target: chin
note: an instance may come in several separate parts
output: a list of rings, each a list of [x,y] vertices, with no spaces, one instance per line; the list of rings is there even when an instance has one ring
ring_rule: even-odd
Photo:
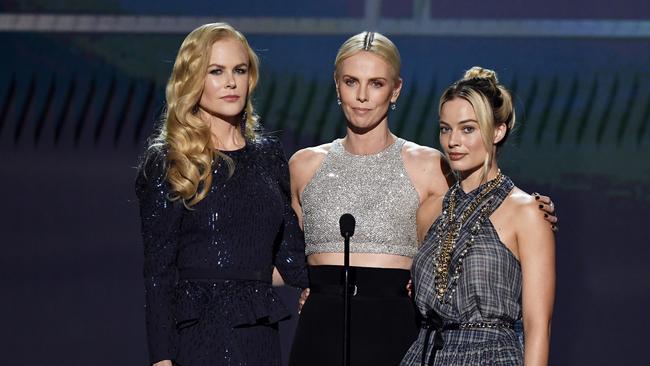
[[[466,164],[452,164],[450,165],[452,169],[452,170],[457,171],[460,175],[462,177],[468,177],[478,171],[482,169],[483,165],[479,165],[468,167],[468,165]]]
[[[223,119],[232,119],[238,116],[242,113],[243,109],[229,108],[227,109],[217,109],[213,111],[209,112],[213,115]]]
[[[244,104],[239,106],[229,106],[224,108],[220,108],[220,111],[222,115],[230,117],[234,117],[238,115],[243,112],[244,108]]]
[[[450,166],[452,170],[457,172],[461,174],[462,174],[468,170],[461,164],[456,164],[450,163]]]
[[[214,116],[217,116],[221,118],[231,118],[237,116],[245,110],[243,105],[239,106],[235,106],[231,105],[232,106],[200,106],[204,111]]]
[[[351,121],[348,118],[348,126],[353,129],[356,130],[370,130],[377,126],[381,121],[381,119],[369,118],[367,119],[361,120],[355,119]]]
[[[372,123],[358,122],[351,122],[350,121],[349,126],[356,129],[367,129],[372,127],[373,125]]]

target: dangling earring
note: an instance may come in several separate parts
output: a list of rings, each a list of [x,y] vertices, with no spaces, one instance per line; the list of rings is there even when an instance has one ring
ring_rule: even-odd
[[[240,131],[241,133],[244,138],[246,137],[246,129],[247,119],[247,115],[246,111],[244,111],[240,122]]]
[[[390,109],[394,111],[396,108],[396,103],[390,103]]]
[[[339,107],[342,103],[339,96],[338,98],[337,96],[337,105],[339,105]]]

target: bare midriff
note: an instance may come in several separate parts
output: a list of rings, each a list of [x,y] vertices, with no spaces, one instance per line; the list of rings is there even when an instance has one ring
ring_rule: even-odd
[[[405,256],[388,254],[366,253],[350,253],[350,265],[358,267],[388,268],[397,269],[402,269],[411,270],[412,258]],[[308,264],[313,266],[320,265],[343,265],[344,257],[343,253],[338,252],[334,253],[320,253],[309,255],[307,258]]]

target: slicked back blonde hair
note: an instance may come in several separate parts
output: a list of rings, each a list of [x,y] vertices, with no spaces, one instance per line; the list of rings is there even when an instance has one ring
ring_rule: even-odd
[[[447,88],[440,98],[439,107],[439,114],[442,109],[444,103],[457,98],[462,98],[471,104],[476,115],[485,148],[488,152],[483,165],[481,179],[485,182],[490,167],[495,157],[499,147],[503,145],[515,125],[516,120],[514,106],[511,94],[505,87],[498,82],[496,73],[492,70],[476,66],[465,72],[464,77]],[[501,124],[506,124],[506,132],[503,138],[497,143],[493,143],[495,135],[495,128]]]
[[[200,202],[209,192],[212,181],[212,163],[220,159],[226,163],[231,175],[234,170],[234,161],[214,148],[209,125],[198,117],[198,107],[203,91],[212,45],[221,39],[235,39],[241,42],[248,55],[248,73],[249,79],[247,99],[244,109],[246,121],[245,139],[255,139],[258,128],[258,117],[255,113],[251,98],[259,78],[259,59],[242,34],[227,23],[211,23],[200,26],[192,31],[184,40],[179,49],[166,89],[166,108],[163,125],[159,134],[149,148],[166,148],[166,178],[171,185],[170,200],[181,200],[188,208]]]
[[[399,51],[393,42],[385,36],[377,32],[371,32],[365,31],[349,38],[343,43],[339,49],[335,59],[335,79],[338,79],[340,66],[342,61],[361,51],[371,52],[380,56],[386,60],[391,67],[396,81],[400,76],[401,62]]]

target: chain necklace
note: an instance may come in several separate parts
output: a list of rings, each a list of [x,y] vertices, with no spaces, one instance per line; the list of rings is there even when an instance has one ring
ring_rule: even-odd
[[[440,301],[443,299],[447,291],[448,287],[449,269],[453,252],[462,227],[467,220],[483,202],[488,195],[503,182],[504,177],[499,170],[497,177],[488,183],[479,194],[466,208],[457,219],[455,211],[456,207],[456,195],[459,185],[456,185],[450,195],[446,226],[448,230],[444,238],[444,242],[441,247],[437,257],[434,263],[436,263],[434,280],[436,295]]]

